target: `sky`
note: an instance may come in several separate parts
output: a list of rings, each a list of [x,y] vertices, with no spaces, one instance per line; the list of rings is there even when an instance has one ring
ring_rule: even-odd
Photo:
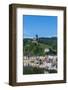
[[[38,35],[38,37],[56,37],[57,35],[57,16],[44,16],[30,15],[24,15],[23,18],[23,26],[24,24],[23,28],[24,32],[23,30],[24,36],[24,38],[32,38],[36,36],[34,35]]]

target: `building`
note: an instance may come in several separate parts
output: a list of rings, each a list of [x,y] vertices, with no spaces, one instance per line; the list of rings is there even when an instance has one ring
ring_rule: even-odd
[[[44,52],[46,53],[50,51],[49,48],[45,48]]]

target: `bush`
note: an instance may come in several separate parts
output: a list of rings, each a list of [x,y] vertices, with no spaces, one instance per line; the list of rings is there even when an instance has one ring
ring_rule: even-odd
[[[28,66],[30,67],[23,67],[23,74],[43,74],[44,73],[44,69],[41,69],[36,67],[32,67]]]

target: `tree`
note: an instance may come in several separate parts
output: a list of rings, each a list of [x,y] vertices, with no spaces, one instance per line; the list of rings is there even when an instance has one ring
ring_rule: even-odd
[[[38,35],[36,33],[36,41],[38,41]]]

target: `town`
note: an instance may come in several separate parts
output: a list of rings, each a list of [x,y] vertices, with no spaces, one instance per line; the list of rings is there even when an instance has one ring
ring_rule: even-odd
[[[38,35],[35,35],[37,36],[30,41],[29,39],[27,45],[25,44],[24,48],[25,46],[24,51],[24,58],[23,56],[24,61],[23,62],[24,74],[39,74],[42,73],[40,74],[45,73],[57,73],[57,61],[58,63],[57,58],[57,51],[54,49],[49,46],[51,45],[47,46],[45,45],[47,44],[41,43],[41,42],[38,37]]]
[[[34,67],[44,69],[44,73],[49,73],[50,71],[53,72],[51,71],[57,72],[57,56],[49,56],[51,55],[47,56],[43,57],[44,56],[36,57],[28,57],[28,58],[27,60],[25,55],[24,60],[24,67],[29,67],[27,68],[31,67]]]

